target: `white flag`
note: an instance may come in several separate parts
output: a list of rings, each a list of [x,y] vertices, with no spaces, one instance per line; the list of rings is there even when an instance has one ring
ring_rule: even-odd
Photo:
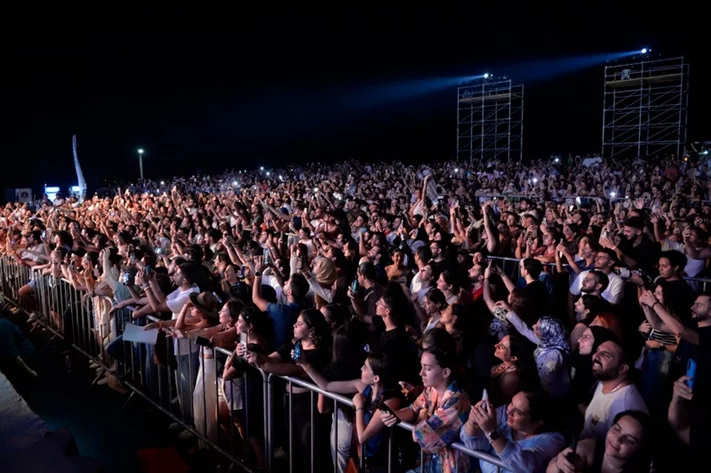
[[[77,176],[78,184],[80,191],[79,201],[82,202],[86,195],[87,186],[79,163],[77,151],[77,146],[76,135],[73,135],[72,141],[74,162],[76,172]]]

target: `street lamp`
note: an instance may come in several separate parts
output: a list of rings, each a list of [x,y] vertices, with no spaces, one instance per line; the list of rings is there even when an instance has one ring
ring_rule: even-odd
[[[142,158],[144,153],[144,149],[140,147],[137,151],[139,156],[139,165],[140,175],[140,179],[142,182],[144,178],[143,171],[143,163]]]

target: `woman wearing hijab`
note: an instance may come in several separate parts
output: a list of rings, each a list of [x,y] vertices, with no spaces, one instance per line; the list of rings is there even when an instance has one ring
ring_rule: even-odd
[[[500,301],[496,303],[496,307],[503,307],[508,310],[506,317],[519,333],[537,345],[534,356],[542,388],[554,399],[559,399],[567,394],[570,382],[569,364],[570,350],[569,335],[559,320],[547,316],[541,317],[530,329],[506,303]]]

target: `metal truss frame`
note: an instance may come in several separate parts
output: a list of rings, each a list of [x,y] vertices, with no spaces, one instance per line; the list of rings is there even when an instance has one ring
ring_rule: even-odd
[[[605,66],[602,141],[602,157],[645,157],[663,153],[674,153],[678,156],[684,151],[687,135],[688,99],[689,79],[689,64],[685,62],[683,57],[664,59],[653,59],[643,56],[628,63]]]
[[[514,85],[510,79],[493,77],[461,84],[457,89],[457,159],[473,161],[481,160],[508,161],[512,159],[521,160],[523,151],[523,132],[524,88],[522,83]]]

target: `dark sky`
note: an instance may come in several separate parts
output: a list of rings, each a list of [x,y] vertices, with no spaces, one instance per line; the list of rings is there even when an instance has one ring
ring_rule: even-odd
[[[412,82],[516,69],[522,63],[534,70],[560,63],[560,59],[638,49],[646,45],[668,56],[684,54],[691,64],[691,90],[690,139],[711,139],[707,109],[711,109],[711,93],[703,88],[710,80],[708,27],[702,26],[703,13],[660,8],[652,13],[649,8],[627,14],[558,8],[551,12],[522,11],[515,15],[500,5],[494,15],[474,9],[417,13],[374,11],[369,15],[277,14],[230,17],[232,33],[198,32],[173,26],[169,32],[154,24],[123,33],[65,33],[1,44],[4,82],[0,96],[4,120],[0,138],[0,155],[3,165],[1,187],[41,186],[44,182],[66,186],[75,182],[71,151],[71,134],[77,133],[80,159],[91,190],[105,179],[132,179],[139,175],[135,151],[140,145],[148,151],[144,161],[146,176],[158,178],[201,170],[208,172],[309,160],[328,162],[352,157],[372,159],[441,160],[456,156],[456,89],[451,86],[417,94]],[[559,152],[586,152],[600,149],[603,64],[526,83],[524,154],[530,157]]]

